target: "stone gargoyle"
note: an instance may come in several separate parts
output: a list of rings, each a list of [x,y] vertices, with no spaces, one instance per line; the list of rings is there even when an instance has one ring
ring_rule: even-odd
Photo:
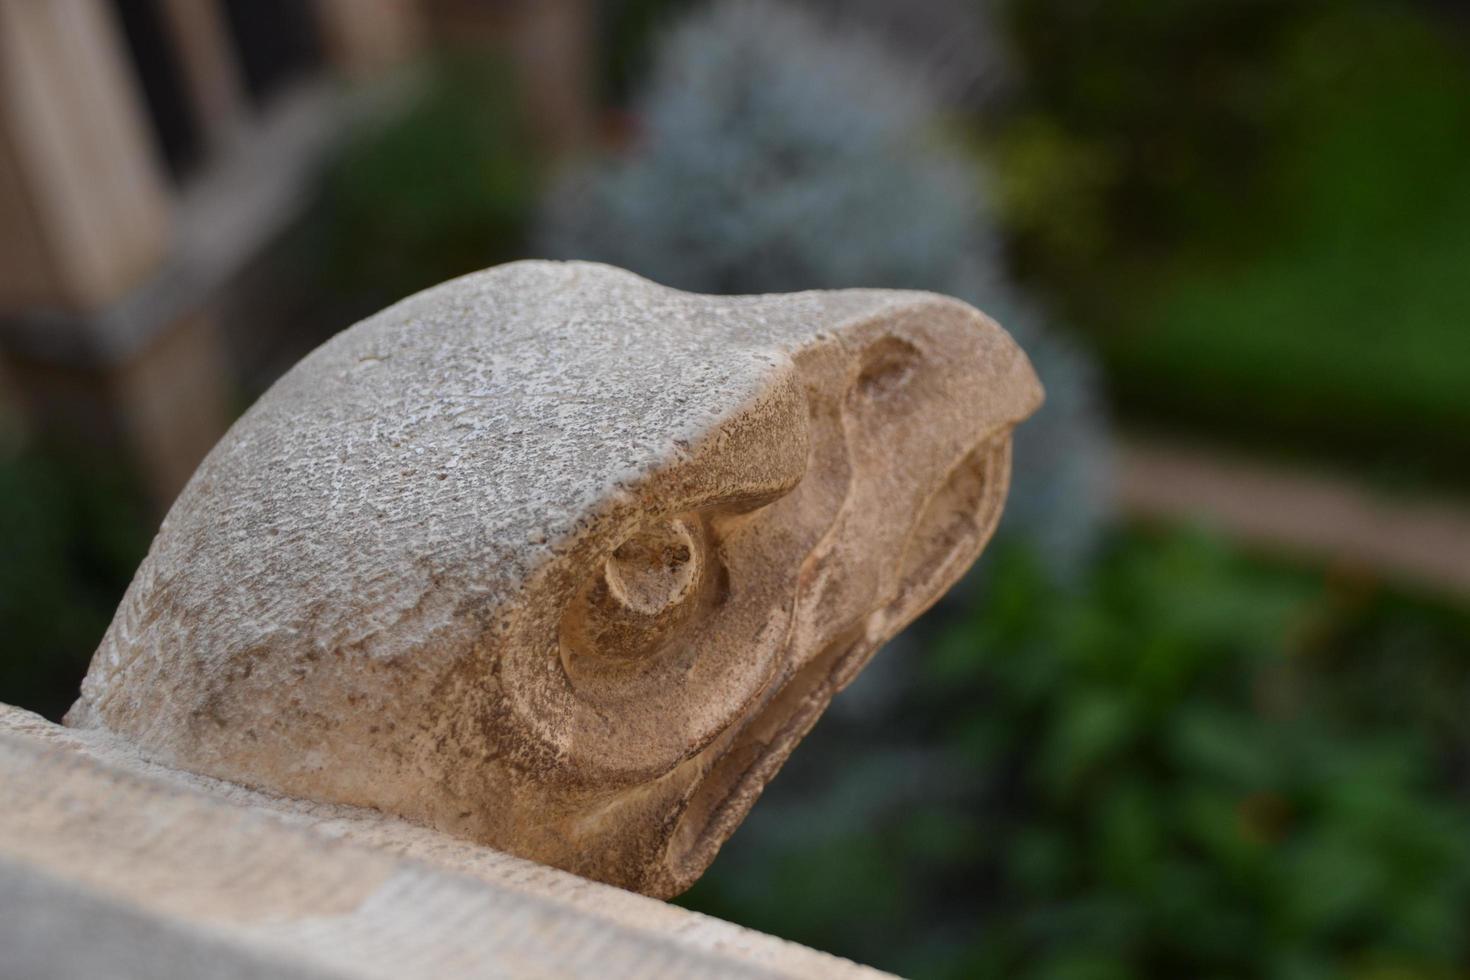
[[[168,514],[93,661],[68,725],[111,730],[152,760],[284,796],[366,807],[602,881],[665,897],[698,878],[799,740],[880,645],[932,603],[973,562],[997,523],[1008,485],[1011,429],[1039,406],[1042,392],[1025,355],[999,327],[963,302],[928,293],[865,289],[759,296],[701,296],[665,288],[615,268],[587,263],[519,262],[464,277],[415,295],[341,333],[294,367],[247,412],[210,453]]]

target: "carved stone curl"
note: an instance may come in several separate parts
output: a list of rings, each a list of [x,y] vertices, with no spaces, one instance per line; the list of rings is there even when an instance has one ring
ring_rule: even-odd
[[[599,880],[666,897],[696,880],[800,738],[878,647],[931,603],[976,557],[997,522],[1007,487],[1011,428],[1038,406],[1042,393],[1025,356],[1002,330],[968,305],[933,294],[870,289],[729,298],[681,293],[604,265],[524,261],[464,277],[411,297],[337,336],[288,372],[222,439],[171,509],[95,657],[68,725],[112,729],[157,761],[289,796],[370,807]]]

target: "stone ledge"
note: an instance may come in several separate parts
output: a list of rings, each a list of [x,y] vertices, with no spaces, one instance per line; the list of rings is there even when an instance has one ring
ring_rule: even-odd
[[[68,730],[22,710],[0,705],[0,784],[6,787],[7,806],[0,808],[0,947],[8,951],[1,971],[29,977],[100,975],[123,977],[463,977],[491,975],[592,977],[879,977],[877,971],[615,888],[528,862],[372,811],[283,799],[149,764],[104,732]]]

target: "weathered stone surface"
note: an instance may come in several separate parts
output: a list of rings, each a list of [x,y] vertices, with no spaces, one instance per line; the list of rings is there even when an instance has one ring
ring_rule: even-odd
[[[279,798],[143,761],[131,746],[107,732],[67,730],[21,710],[0,706],[0,979],[95,978],[146,980],[262,977],[454,980],[473,977],[585,977],[590,978],[797,977],[877,980],[876,971],[647,898],[525,861],[369,810]]]
[[[997,326],[963,303],[932,294],[871,289],[728,298],[681,294],[604,265],[526,261],[431,288],[351,328],[306,358],[256,404],[208,456],[167,517],[96,656],[68,724],[117,732],[154,761],[292,797],[368,807],[589,877],[664,897],[699,876],[798,740],[879,645],[930,604],[976,557],[999,516],[1008,480],[1010,430],[1041,401],[1027,358]]]

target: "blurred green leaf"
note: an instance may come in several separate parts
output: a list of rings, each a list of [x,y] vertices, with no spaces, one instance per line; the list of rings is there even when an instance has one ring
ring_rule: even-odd
[[[1060,589],[1038,576],[1026,555],[1003,545],[986,561],[987,592],[927,631],[930,650],[901,701],[870,735],[885,752],[853,754],[851,723],[840,746],[874,799],[832,845],[812,847],[810,834],[776,833],[716,864],[692,897],[698,907],[891,969],[923,976],[1038,977],[1112,971],[1125,976],[1338,976],[1394,970],[1432,977],[1470,968],[1470,804],[1454,761],[1469,749],[1463,725],[1448,713],[1416,717],[1420,703],[1403,690],[1381,691],[1381,670],[1405,649],[1376,647],[1380,636],[1414,634],[1412,670],[1446,677],[1466,668],[1468,612],[1386,594],[1342,596],[1322,576],[1243,559],[1217,542],[1188,533],[1121,536],[1088,580]],[[943,777],[916,799],[905,781],[926,741]],[[1305,623],[1317,638],[1310,657],[1293,651]],[[783,811],[781,823],[802,822],[799,809]]]

